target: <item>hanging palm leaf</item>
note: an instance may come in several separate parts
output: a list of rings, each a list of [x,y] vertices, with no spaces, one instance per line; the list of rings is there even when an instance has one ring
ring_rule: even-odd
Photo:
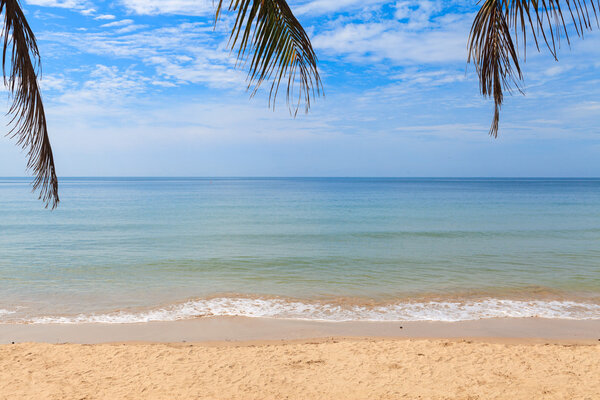
[[[532,36],[538,52],[541,39],[556,60],[557,50],[562,33],[570,46],[569,29],[569,21],[572,21],[574,30],[579,37],[583,37],[584,31],[592,29],[594,22],[598,27],[598,17],[596,8],[600,9],[600,0],[563,0],[569,14],[564,18],[560,0],[484,0],[471,28],[468,47],[469,53],[468,62],[474,61],[479,78],[481,93],[486,97],[492,97],[495,105],[494,115],[489,133],[497,138],[500,107],[503,102],[504,91],[510,92],[514,89],[521,91],[520,84],[523,78],[519,61],[518,46],[520,42],[525,56],[528,34]]]
[[[34,190],[39,190],[39,198],[44,201],[47,207],[55,208],[59,204],[58,184],[51,145],[49,140],[44,109],[37,76],[37,71],[40,64],[40,58],[35,37],[26,20],[23,12],[17,0],[0,0],[0,13],[4,12],[4,24],[2,33],[4,41],[2,65],[5,86],[9,89],[13,96],[13,102],[8,112],[12,115],[10,135],[17,138],[17,143],[27,151],[28,157],[27,167],[36,175],[33,184]],[[10,65],[7,72],[7,63],[8,53],[10,53]]]
[[[322,86],[317,66],[317,58],[307,34],[292,12],[285,0],[231,0],[228,9],[237,13],[230,37],[230,44],[232,51],[237,47],[238,62],[249,61],[248,87],[254,95],[265,80],[272,80],[270,90],[269,103],[274,107],[281,80],[287,80],[286,100],[291,112],[295,115],[303,103],[306,113],[310,107],[312,98],[321,94]],[[218,20],[223,6],[223,0],[219,0],[215,19]]]

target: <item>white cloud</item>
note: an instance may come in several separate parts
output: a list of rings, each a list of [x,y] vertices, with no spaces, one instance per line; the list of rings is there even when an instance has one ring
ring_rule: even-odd
[[[103,24],[101,27],[119,27],[132,24],[134,21],[130,19],[124,19],[122,20],[116,21],[108,23]]]
[[[66,80],[63,76],[49,75],[44,75],[40,81],[40,85],[43,91],[54,91],[52,90],[60,91],[64,91],[68,84]]]
[[[436,3],[429,1],[421,1],[414,6],[416,11],[403,21],[384,19],[378,21],[361,23],[348,23],[342,22],[315,35],[312,41],[317,50],[329,53],[334,56],[343,56],[351,61],[366,62],[380,62],[385,60],[397,65],[439,63],[466,61],[466,47],[469,30],[472,19],[470,14],[448,14],[436,16],[441,10]]]
[[[303,4],[293,5],[291,7],[295,14],[300,15],[304,14],[315,15],[331,14],[336,12],[352,10],[385,3],[385,0],[313,0]]]
[[[466,61],[466,45],[468,30],[453,26],[449,30],[443,29],[423,32],[407,31],[401,24],[387,23],[349,24],[337,29],[319,34],[313,40],[313,44],[317,50],[325,51],[331,54],[345,56],[354,61],[368,62],[390,60],[397,64],[416,63],[434,63],[460,61]]]
[[[562,74],[569,70],[573,68],[572,66],[568,65],[553,65],[555,66],[548,67],[543,73],[545,76],[552,77]]]
[[[27,4],[46,7],[70,8],[81,9],[88,1],[82,0],[26,0]]]
[[[431,22],[431,20],[434,15],[442,10],[442,6],[439,1],[419,0],[411,0],[407,1],[398,1],[396,4],[396,10],[394,15],[397,20],[406,20],[405,28],[410,29],[418,29],[427,27]]]
[[[166,88],[171,87],[176,87],[177,85],[173,83],[168,81],[163,81],[155,80],[150,83],[155,86],[166,87]]]
[[[26,0],[26,4],[44,7],[52,7],[70,9],[78,12],[85,16],[89,16],[93,15],[96,11],[96,9],[92,7],[94,5],[88,0]]]
[[[41,39],[74,48],[83,53],[134,60],[154,72],[146,74],[150,81],[161,82],[161,85],[203,84],[212,87],[226,87],[245,88],[245,73],[235,69],[235,57],[229,54],[222,42],[222,37],[215,34],[212,27],[198,23],[185,23],[174,26],[154,29],[146,29],[133,34],[126,31],[146,28],[141,25],[135,25],[132,20],[110,22],[104,27],[124,27],[114,31],[92,32],[88,33],[54,32],[47,32],[40,35]]]
[[[466,73],[453,70],[436,70],[424,71],[416,69],[406,69],[401,73],[390,76],[391,79],[398,80],[402,82],[408,82],[413,84],[434,86],[463,81],[467,79]]]
[[[580,103],[572,105],[573,106],[568,107],[568,111],[572,114],[578,115],[579,116],[583,115],[592,116],[597,116],[600,111],[600,102],[596,101],[585,101]]]
[[[39,11],[41,10],[36,10],[34,13],[34,17],[38,19],[45,20],[54,20],[63,19],[66,17],[53,13],[45,12]]]
[[[163,57],[155,57],[150,60],[156,67],[158,74],[172,82],[187,83],[202,83],[207,84],[212,87],[243,87],[245,74],[238,70],[234,70],[231,65],[223,64],[219,57],[216,59],[222,63],[211,61],[215,59],[208,53],[204,52],[204,54],[199,54],[190,62],[186,62],[171,58]]]
[[[212,0],[122,0],[122,4],[126,7],[128,11],[141,15],[179,14],[180,15],[197,15],[195,16],[206,15],[215,12],[214,4]]]
[[[95,66],[89,75],[89,80],[85,81],[78,85],[70,83],[76,87],[66,91],[57,99],[61,103],[72,104],[85,103],[118,105],[130,98],[134,98],[134,96],[144,91],[146,83],[150,79],[143,76],[140,72],[130,68],[124,70],[120,70],[114,66],[108,66],[99,64]],[[62,80],[62,89],[66,86],[64,80]]]
[[[114,20],[116,17],[114,15],[108,14],[104,14],[97,16],[93,19],[98,20]]]
[[[123,34],[132,32],[147,28],[147,25],[135,24],[131,24],[119,29],[115,30],[115,33],[119,34]]]

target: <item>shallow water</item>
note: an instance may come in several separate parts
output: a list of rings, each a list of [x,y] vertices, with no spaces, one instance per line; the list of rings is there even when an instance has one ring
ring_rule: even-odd
[[[600,319],[600,180],[504,179],[118,179],[61,179],[61,207],[50,213],[30,192],[28,180],[0,178],[0,322],[83,322],[125,322],[180,319],[208,315],[238,315],[317,319],[460,320],[496,316],[542,316],[550,318]]]

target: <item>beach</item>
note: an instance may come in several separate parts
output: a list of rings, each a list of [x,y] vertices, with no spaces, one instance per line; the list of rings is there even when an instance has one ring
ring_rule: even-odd
[[[0,399],[362,399],[504,399],[508,396],[515,399],[595,399],[600,391],[600,320],[496,319],[447,323],[441,322],[359,322],[339,323],[230,317],[217,317],[183,321],[134,324],[2,324],[0,330]]]
[[[596,344],[600,338],[600,319],[580,320],[536,318],[494,318],[454,322],[432,321],[355,321],[337,322],[267,318],[229,317],[205,317],[178,321],[163,321],[121,324],[94,323],[22,324],[0,324],[0,344],[39,342],[54,344],[70,343],[89,344],[135,342],[190,343],[207,342],[211,343],[281,341],[319,339],[334,337],[388,339],[419,339],[498,340],[503,342],[526,343]]]
[[[566,2],[494,1],[224,0],[1,0],[6,141],[0,140],[0,400],[600,400],[600,28],[594,1]]]
[[[510,1],[210,0],[0,0],[3,21],[6,142],[0,141],[0,400],[600,400],[600,53],[597,12],[593,2],[541,3]]]
[[[76,178],[65,180],[62,207],[47,217],[22,198],[28,181],[16,179],[0,180],[5,197],[0,216],[0,399],[372,399],[597,399],[600,392],[600,272],[598,260],[600,180],[516,179],[235,179]]]
[[[0,399],[324,399],[507,399],[595,399],[600,391],[600,344],[505,343],[494,341],[423,339],[331,339],[322,340],[220,343],[129,343],[88,345],[31,343],[0,346]]]

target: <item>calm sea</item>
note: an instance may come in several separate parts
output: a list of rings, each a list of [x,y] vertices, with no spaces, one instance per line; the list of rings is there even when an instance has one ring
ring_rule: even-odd
[[[182,319],[218,315],[344,320],[441,320],[452,321],[493,317],[528,317],[600,319],[600,179],[311,179],[62,178],[60,208],[48,212],[30,191],[28,179],[0,178],[0,322],[23,323],[133,322]]]

